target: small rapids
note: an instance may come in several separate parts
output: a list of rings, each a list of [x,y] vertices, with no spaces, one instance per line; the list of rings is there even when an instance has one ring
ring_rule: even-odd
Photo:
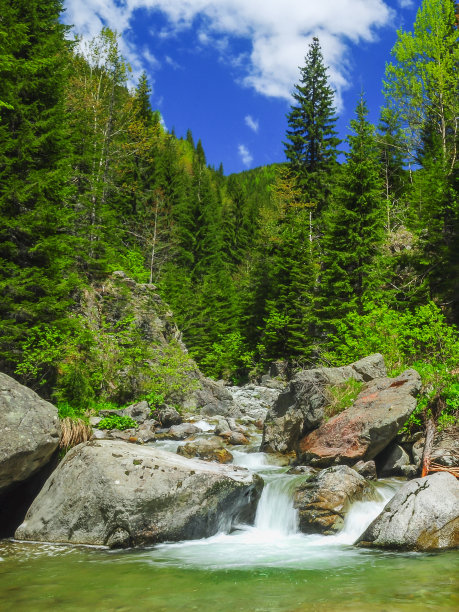
[[[268,567],[313,569],[346,565],[352,557],[354,563],[365,562],[368,552],[352,546],[356,539],[376,517],[394,494],[399,484],[395,481],[383,481],[374,484],[371,499],[354,503],[348,511],[343,528],[338,534],[332,536],[306,535],[298,531],[298,516],[293,504],[294,489],[304,480],[304,475],[291,475],[286,473],[287,468],[275,464],[277,458],[261,452],[252,452],[254,447],[232,449],[235,464],[246,468],[260,475],[266,482],[257,507],[254,525],[239,525],[230,533],[221,532],[210,538],[158,545],[149,551],[150,562],[156,564],[207,569],[243,569]]]

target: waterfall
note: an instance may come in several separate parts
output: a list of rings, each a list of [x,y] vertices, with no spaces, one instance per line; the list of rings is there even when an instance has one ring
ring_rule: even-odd
[[[292,497],[295,484],[299,481],[297,476],[289,476],[285,475],[282,477],[277,477],[266,484],[258,504],[255,520],[255,528],[264,531],[274,531],[281,535],[289,535],[297,532],[298,514],[293,505]]]

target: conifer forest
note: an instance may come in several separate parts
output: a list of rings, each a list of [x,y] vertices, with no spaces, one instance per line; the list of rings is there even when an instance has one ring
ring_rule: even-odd
[[[458,20],[453,0],[423,0],[411,29],[399,31],[381,84],[386,98],[376,126],[369,122],[365,89],[355,101],[355,112],[345,141],[338,139],[336,103],[318,37],[311,41],[294,87],[284,142],[285,162],[230,175],[209,165],[198,133],[179,137],[164,127],[160,112],[151,106],[149,76],[144,72],[133,89],[129,84],[130,70],[120,51],[117,34],[106,28],[85,44],[73,39],[62,19],[62,0],[0,0],[0,369],[75,414],[99,403],[118,404],[135,399],[115,393],[116,367],[108,366],[99,339],[81,312],[81,300],[90,287],[101,290],[108,275],[120,270],[137,283],[153,284],[172,312],[189,354],[207,377],[241,383],[259,378],[276,361],[284,361],[291,373],[300,368],[343,365],[376,351],[382,352],[392,373],[418,363],[425,390],[424,410],[433,394],[444,394],[443,420],[454,421],[458,407],[459,316],[458,87]],[[143,356],[126,320],[117,330],[120,361],[142,365]]]

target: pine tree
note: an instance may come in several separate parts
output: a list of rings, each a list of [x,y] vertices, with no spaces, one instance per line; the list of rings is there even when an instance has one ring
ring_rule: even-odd
[[[75,247],[72,234],[73,211],[69,204],[70,187],[68,158],[70,154],[64,103],[64,89],[68,66],[69,44],[65,38],[67,27],[59,22],[62,6],[61,0],[0,0],[0,98],[4,103],[0,116],[0,289],[2,296],[0,311],[0,369],[10,372],[14,369],[14,363],[21,360],[21,346],[33,326],[57,323],[65,317],[76,281],[72,269]]]
[[[325,67],[318,38],[314,38],[304,62],[305,66],[300,69],[301,73],[300,83],[295,85],[293,96],[295,102],[288,115],[287,141],[284,145],[287,159],[291,162],[292,167],[303,193],[303,201],[314,203],[319,213],[328,200],[331,189],[331,176],[336,164],[337,151],[340,141],[337,137],[335,127],[336,120],[334,104],[334,93],[328,82],[327,68]]]
[[[266,213],[262,235],[262,239],[266,253],[265,260],[269,281],[266,290],[263,321],[259,345],[260,356],[265,363],[281,358],[293,361],[303,358],[310,353],[309,321],[311,310],[311,297],[315,276],[312,258],[312,248],[309,232],[309,210],[302,201],[302,195],[289,168],[280,167],[273,189],[274,211]]]
[[[383,237],[383,224],[384,216],[382,198],[382,185],[379,162],[379,154],[374,135],[374,128],[367,120],[368,109],[362,96],[356,110],[357,118],[351,121],[351,127],[354,133],[348,136],[349,150],[338,195],[326,218],[326,230],[323,240],[324,257],[318,299],[318,312],[323,331],[333,330],[333,321],[353,310],[362,313],[365,299],[371,297],[375,284],[375,258]]]

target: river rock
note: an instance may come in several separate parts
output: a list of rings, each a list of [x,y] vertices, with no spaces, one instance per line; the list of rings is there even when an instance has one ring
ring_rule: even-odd
[[[410,465],[410,458],[406,451],[399,445],[393,442],[378,456],[378,464],[380,467],[378,471],[381,478],[396,476],[407,476],[412,474],[412,468]]]
[[[361,499],[366,488],[366,480],[354,470],[344,464],[328,468],[310,476],[307,481],[301,484],[294,493],[294,507],[298,509],[300,531],[307,533],[321,533],[327,535],[335,533],[342,528],[346,512],[353,501]]]
[[[194,440],[178,447],[177,454],[181,455],[188,458],[198,458],[207,461],[215,462],[224,464],[229,463],[233,460],[233,456],[225,447],[222,439],[216,436],[213,436],[209,438]]]
[[[301,371],[294,376],[285,390],[278,397],[273,406],[268,412],[264,426],[261,450],[268,452],[288,452],[297,449],[298,441],[302,436],[320,425],[324,416],[324,408],[328,402],[325,386],[341,384],[351,379],[363,382],[386,376],[386,371],[383,357],[379,353],[367,357],[348,366],[332,368],[320,368]]]
[[[197,433],[199,433],[202,431],[198,427],[190,423],[184,423],[170,427],[169,431],[161,434],[157,436],[159,438],[177,440],[183,440]]]
[[[357,462],[353,467],[353,469],[366,479],[369,480],[373,480],[377,479],[377,474],[375,461],[371,460],[366,462],[362,461]]]
[[[231,445],[245,445],[249,444],[249,441],[243,433],[236,431],[231,431],[229,432],[225,432],[219,435],[224,438],[227,443]]]
[[[150,407],[147,401],[144,400],[139,402],[132,404],[123,410],[124,415],[130,417],[140,424],[144,423],[150,417],[151,411]]]
[[[359,538],[356,544],[366,547],[375,547],[404,550],[429,551],[459,547],[459,482],[451,473],[439,472],[424,478],[419,478],[408,482],[400,488],[381,513],[371,524]]]
[[[36,473],[47,464],[58,447],[60,435],[60,426],[57,409],[50,403],[40,398],[36,393],[5,374],[0,373],[0,492],[4,491],[12,484],[24,481]]]
[[[230,433],[231,429],[229,424],[227,420],[222,417],[218,417],[217,422],[214,429],[214,432],[216,435],[220,435],[224,433]]]
[[[396,378],[379,378],[367,384],[361,392],[353,406],[332,418],[300,441],[299,452],[302,463],[325,467],[334,464],[354,465],[359,460],[367,461],[375,458],[395,437],[398,431],[416,407],[416,398],[421,386],[420,375],[414,370],[407,370]]]
[[[122,442],[108,441],[94,441],[78,445],[71,450],[50,477],[30,508],[23,523],[16,531],[15,539],[80,544],[104,545],[118,547],[151,545],[159,542],[208,537],[240,520],[252,520],[262,485],[261,479],[241,467],[212,464],[195,459],[190,459],[151,447],[128,445]]]
[[[176,425],[180,425],[183,419],[180,414],[175,408],[171,406],[163,405],[160,409],[155,415],[155,417],[161,424],[162,428],[167,428]]]

